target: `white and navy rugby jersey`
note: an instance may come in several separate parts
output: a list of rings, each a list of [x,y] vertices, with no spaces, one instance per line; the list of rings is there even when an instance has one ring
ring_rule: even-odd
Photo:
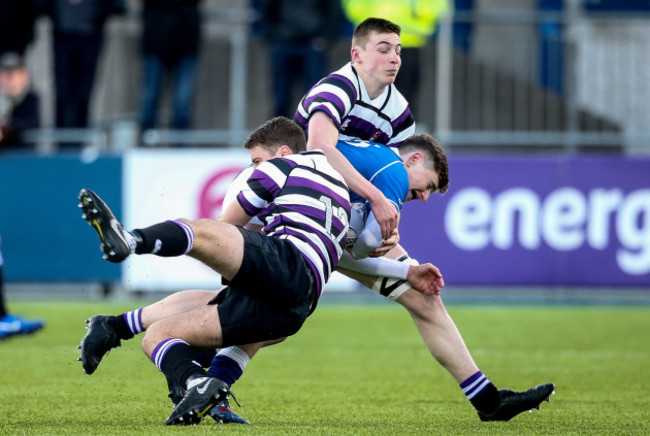
[[[248,215],[258,216],[265,225],[263,232],[271,236],[285,238],[297,248],[313,272],[319,295],[341,256],[349,226],[350,206],[348,187],[340,174],[328,162],[324,154],[320,151],[316,150],[274,159],[262,163],[254,171],[247,183],[248,187],[238,194],[237,199]]]
[[[247,187],[247,181],[255,169],[252,163],[237,174],[237,175],[231,182],[224,197],[222,205],[222,211],[224,211],[235,201],[238,194]],[[262,226],[263,224],[257,216],[253,216],[249,222],[249,224],[259,225]]]
[[[295,119],[306,131],[309,118],[316,112],[321,111],[328,115],[339,130],[339,140],[351,140],[356,139],[367,140],[397,147],[406,139],[415,134],[415,122],[405,98],[399,93],[394,85],[388,86],[381,95],[373,100],[369,98],[363,82],[358,76],[352,64],[348,63],[344,67],[322,79],[302,98],[295,114]]]

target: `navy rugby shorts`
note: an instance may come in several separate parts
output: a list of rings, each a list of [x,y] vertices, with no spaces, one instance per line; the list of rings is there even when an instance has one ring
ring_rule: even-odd
[[[318,298],[315,281],[311,270],[296,247],[285,239],[264,235],[239,228],[244,240],[244,252],[243,261],[239,271],[224,290],[211,300],[209,304],[217,304],[223,336],[223,347],[257,342],[290,336],[298,331],[306,319],[315,308]]]

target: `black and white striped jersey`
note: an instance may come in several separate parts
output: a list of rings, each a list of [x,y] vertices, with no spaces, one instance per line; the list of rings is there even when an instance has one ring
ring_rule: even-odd
[[[415,122],[405,98],[399,93],[394,85],[387,86],[383,93],[373,100],[369,98],[363,82],[359,77],[352,64],[348,63],[344,67],[320,80],[301,100],[295,114],[295,120],[307,131],[309,117],[320,110],[329,116],[339,130],[339,140],[350,140],[357,139],[371,141],[397,147],[406,139],[415,133]]]
[[[263,232],[271,236],[286,238],[290,242],[299,250],[314,274],[319,294],[340,259],[349,227],[350,207],[348,187],[343,178],[328,162],[325,156],[321,151],[316,150],[265,161],[257,167],[247,181],[247,187],[238,194],[237,200],[249,216],[257,216],[265,225]]]

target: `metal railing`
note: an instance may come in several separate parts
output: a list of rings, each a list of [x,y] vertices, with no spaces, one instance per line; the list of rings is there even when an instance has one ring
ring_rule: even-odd
[[[609,148],[634,153],[650,153],[650,88],[647,84],[650,65],[650,14],[587,13],[579,9],[575,3],[567,2],[569,6],[564,13],[535,13],[499,11],[476,13],[458,13],[441,20],[437,42],[436,99],[435,134],[445,145],[471,147],[559,147],[570,153],[585,147],[600,149]],[[473,30],[470,52],[465,53],[455,48],[454,24],[468,24]]]
[[[550,149],[574,152],[586,147],[635,153],[650,153],[650,49],[650,14],[588,13],[576,7],[577,2],[566,2],[570,6],[562,13],[521,12],[505,11],[459,12],[441,19],[436,43],[425,53],[434,55],[435,67],[423,70],[423,80],[434,84],[429,99],[434,110],[424,116],[423,124],[444,144],[452,148],[487,149]],[[246,122],[253,97],[247,87],[250,75],[260,81],[269,81],[271,77],[259,68],[251,69],[248,60],[250,11],[238,9],[215,11],[204,18],[220,24],[212,27],[212,37],[226,39],[230,48],[227,105],[228,122],[226,128],[179,131],[160,129],[141,132],[133,121],[117,120],[103,123],[103,127],[71,130],[43,129],[29,133],[28,140],[37,144],[40,152],[56,151],[58,143],[77,142],[97,151],[119,152],[127,148],[139,146],[152,147],[175,145],[239,147],[249,132]],[[472,26],[471,40],[465,41],[470,50],[462,50],[455,46],[454,25],[460,24]]]

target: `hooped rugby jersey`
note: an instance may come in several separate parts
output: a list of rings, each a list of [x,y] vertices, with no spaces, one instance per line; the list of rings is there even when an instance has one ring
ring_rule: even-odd
[[[238,193],[237,200],[249,216],[257,216],[264,224],[263,232],[268,235],[285,238],[298,249],[314,274],[319,295],[341,257],[349,225],[350,215],[350,205],[348,187],[343,178],[328,162],[325,156],[321,151],[316,150],[265,161],[256,168],[247,182],[247,188]]]
[[[371,141],[397,147],[405,140],[415,133],[415,122],[406,100],[397,90],[393,84],[389,85],[380,96],[371,100],[368,95],[365,86],[350,62],[340,69],[320,80],[302,99],[299,104],[294,119],[307,131],[309,118],[315,113],[321,111],[328,115],[339,130],[339,140],[359,139]]]

